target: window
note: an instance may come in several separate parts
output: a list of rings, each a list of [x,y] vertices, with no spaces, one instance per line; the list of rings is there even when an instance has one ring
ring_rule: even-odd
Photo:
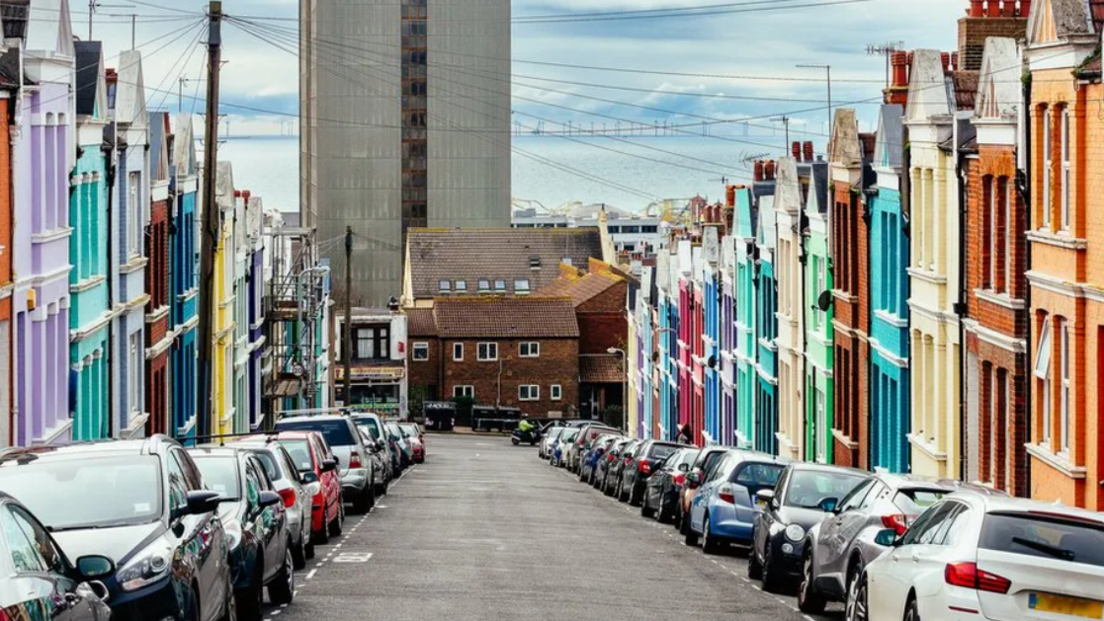
[[[464,345],[461,343],[453,343],[453,360],[461,363],[464,359]]]
[[[539,357],[540,349],[539,342],[527,342],[519,344],[519,356],[525,358],[532,358]]]
[[[1070,231],[1070,187],[1071,183],[1070,168],[1070,115],[1068,109],[1063,109],[1061,113],[1061,198],[1061,230]]]
[[[133,413],[141,411],[140,389],[141,385],[141,377],[144,364],[141,356],[142,350],[140,344],[140,332],[129,335],[128,395],[129,401],[129,411]]]
[[[429,343],[413,343],[413,360],[418,361],[427,361],[429,358]]]
[[[439,280],[439,289],[441,293],[446,294],[451,291],[451,285],[450,281],[446,280]]]
[[[459,293],[467,291],[467,285],[466,281],[462,280],[457,280],[455,283],[455,291]]]
[[[562,386],[558,384],[553,384],[550,388],[550,398],[554,401],[558,401],[562,399]]]
[[[128,174],[127,233],[127,257],[133,257],[139,255],[141,251],[142,234],[141,207],[141,172],[132,172]]]
[[[498,358],[498,343],[478,343],[477,356],[478,361],[496,361]]]
[[[1068,452],[1070,445],[1070,412],[1071,406],[1070,401],[1071,397],[1070,390],[1071,385],[1070,374],[1070,349],[1068,321],[1062,320],[1060,331],[1060,362],[1061,366],[1060,405],[1060,451]]]
[[[1052,159],[1051,112],[1049,109],[1044,112],[1043,125],[1043,173],[1042,222],[1044,228],[1051,228],[1051,218],[1052,198],[1051,189]]]
[[[827,444],[829,435],[827,428],[826,403],[826,398],[823,392],[815,390],[816,436],[817,440],[816,455],[817,461],[824,463],[827,461]]]
[[[530,284],[528,279],[516,279],[514,282],[514,290],[517,295],[526,295],[530,293]]]
[[[478,279],[478,290],[480,293],[489,292],[491,291],[490,281],[487,279]]]
[[[470,385],[457,385],[453,387],[453,398],[470,398],[474,399],[475,396],[474,387]]]
[[[1041,398],[1041,432],[1040,441],[1044,443],[1049,442],[1051,435],[1050,365],[1051,351],[1051,335],[1050,320],[1048,316],[1044,316],[1040,330],[1034,372],[1041,390],[1039,391]]]
[[[519,401],[534,401],[539,400],[540,389],[539,385],[521,385],[519,388]]]
[[[494,280],[494,288],[496,292],[506,292],[506,280]]]
[[[354,360],[377,360],[388,359],[390,355],[389,327],[376,327],[374,328],[361,328],[355,330],[355,339],[356,348],[354,354]]]

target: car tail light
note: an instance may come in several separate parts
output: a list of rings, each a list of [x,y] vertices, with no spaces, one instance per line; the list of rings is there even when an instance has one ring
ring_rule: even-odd
[[[907,530],[909,522],[911,521],[911,516],[900,514],[882,516],[882,523],[885,528],[894,530],[898,536],[902,535]]]
[[[718,496],[720,500],[730,504],[735,504],[735,499],[733,487],[729,484],[725,484],[719,488]]]
[[[279,491],[279,494],[283,500],[285,508],[289,508],[295,505],[297,498],[295,490],[291,488],[287,488]]]
[[[641,460],[638,465],[638,469],[641,474],[648,475],[651,473],[652,467],[650,463],[646,460]]]
[[[945,582],[950,585],[994,593],[1006,594],[1010,590],[1011,581],[1005,578],[977,568],[976,563],[970,562],[948,564],[945,568]]]
[[[615,461],[616,457],[616,455],[612,453],[611,453],[607,455],[609,463]]]
[[[673,482],[675,485],[682,486],[685,484],[686,477],[685,473],[680,472],[680,473],[673,475]]]
[[[355,469],[363,467],[360,457],[357,453],[353,452],[350,458],[350,462],[349,467]]]

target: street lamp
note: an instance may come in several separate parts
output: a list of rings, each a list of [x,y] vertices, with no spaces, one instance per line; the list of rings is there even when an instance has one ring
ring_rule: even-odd
[[[628,358],[626,352],[622,349],[611,347],[606,350],[610,355],[620,355],[623,360],[623,365],[624,373],[622,385],[622,430],[627,432],[627,402],[628,398],[627,394],[628,378]]]

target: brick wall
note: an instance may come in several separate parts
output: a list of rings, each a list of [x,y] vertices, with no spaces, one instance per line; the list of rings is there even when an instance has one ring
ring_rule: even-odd
[[[976,71],[981,70],[984,48],[986,39],[990,37],[1004,37],[1016,39],[1023,39],[1025,35],[1027,22],[1026,16],[1019,17],[982,17],[978,18],[962,17],[958,23],[958,48],[959,70]]]
[[[441,382],[443,398],[452,398],[454,385],[473,385],[477,404],[495,406],[499,387],[501,381],[501,405],[505,407],[517,407],[530,416],[543,416],[552,411],[565,412],[569,406],[578,407],[579,345],[576,339],[539,339],[459,340],[445,339],[442,344],[444,374]],[[498,362],[481,362],[477,360],[478,342],[494,342],[498,344]],[[540,342],[540,356],[536,358],[521,358],[518,353],[520,342]],[[540,398],[536,401],[519,401],[519,389],[520,385],[540,385]],[[464,360],[459,362],[452,360],[453,343],[462,343],[464,347]],[[551,387],[554,383],[562,386],[562,397],[558,400],[551,400]]]
[[[847,443],[835,438],[834,460],[837,464],[865,468],[869,467],[869,408],[868,389],[870,356],[867,331],[869,324],[869,243],[868,225],[862,216],[863,205],[861,196],[853,192],[850,184],[836,181],[834,191],[833,233],[835,237],[833,268],[833,284],[848,297],[844,299],[836,297],[834,301],[834,316],[837,323],[850,329],[853,335],[848,335],[842,330],[835,330],[836,357],[834,363],[836,380],[834,398],[834,428],[843,435]]]
[[[607,354],[610,347],[625,349],[627,342],[628,325],[625,311],[612,313],[578,313],[577,318],[580,330],[579,353],[586,354]]]
[[[440,389],[441,342],[435,337],[428,337],[410,336],[408,340],[409,344],[407,356],[408,384],[410,388],[421,387],[426,389],[426,400],[447,400],[451,395],[444,395]],[[427,361],[414,360],[414,345],[420,343],[427,343],[429,351],[429,357]]]

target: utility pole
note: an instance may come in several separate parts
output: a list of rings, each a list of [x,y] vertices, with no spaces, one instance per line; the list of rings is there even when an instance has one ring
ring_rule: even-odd
[[[351,405],[351,384],[352,332],[351,320],[352,314],[352,290],[351,263],[353,243],[353,234],[351,226],[347,226],[345,241],[345,256],[346,260],[345,271],[345,311],[343,337],[343,351],[344,373],[343,383],[344,391],[344,405],[347,407]]]
[[[91,41],[93,34],[93,18],[96,10],[100,8],[129,8],[133,9],[138,8],[134,5],[118,4],[103,4],[96,0],[89,0],[88,40]],[[134,49],[133,39],[135,34],[136,15],[130,15],[132,18],[132,49]]]
[[[204,150],[203,226],[200,241],[201,260],[200,269],[200,283],[201,287],[198,332],[199,343],[198,360],[199,381],[197,435],[203,436],[212,435],[214,415],[222,415],[214,410],[213,374],[212,370],[214,343],[214,298],[216,293],[214,285],[215,252],[220,238],[220,212],[216,197],[219,93],[219,74],[221,66],[221,39],[222,5],[221,0],[211,0],[209,9],[208,66]]]
[[[790,135],[789,131],[791,118],[786,115],[782,115],[781,117],[776,117],[770,118],[771,122],[780,122],[784,124],[785,130],[785,145],[788,150],[790,143]]]

